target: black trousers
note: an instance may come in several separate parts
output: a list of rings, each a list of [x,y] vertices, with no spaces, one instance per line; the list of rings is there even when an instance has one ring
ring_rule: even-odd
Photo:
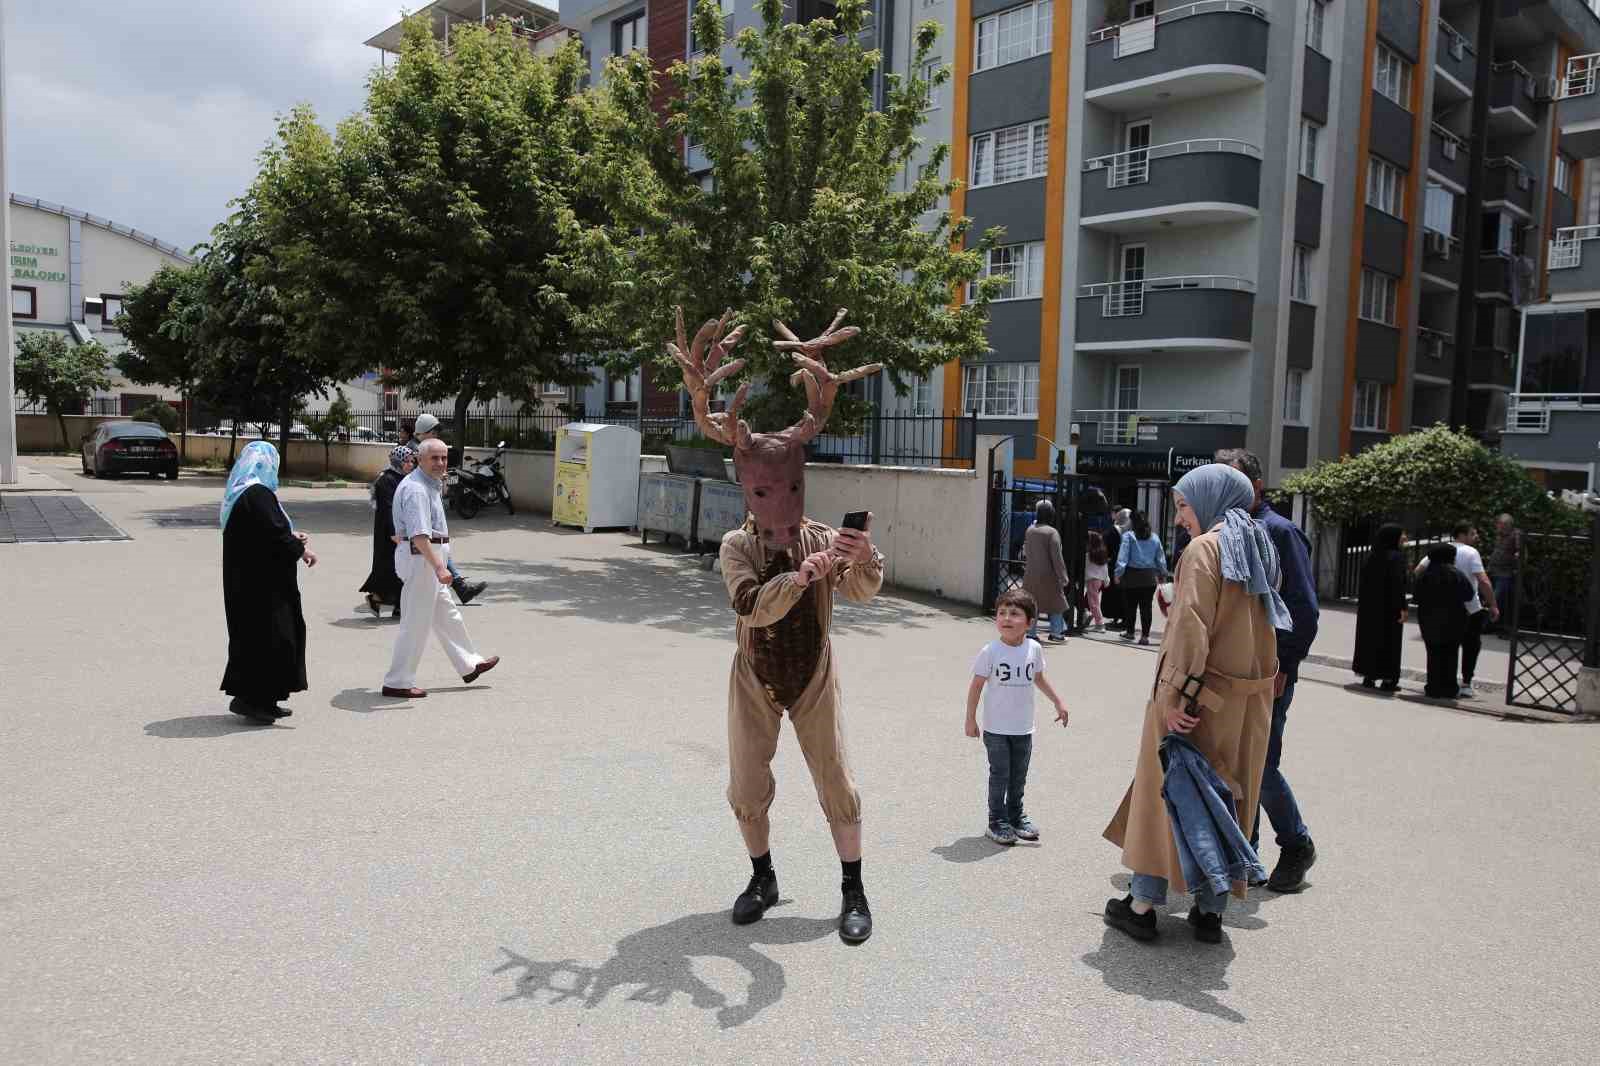
[[[1126,600],[1125,631],[1130,634],[1134,631],[1136,613],[1142,627],[1142,635],[1148,637],[1153,622],[1153,599],[1156,589],[1152,586],[1125,589],[1124,593]]]
[[[1452,699],[1458,694],[1457,679],[1458,660],[1461,643],[1457,641],[1445,642],[1430,642],[1426,643],[1427,663],[1427,680],[1424,692],[1427,697]]]
[[[1487,610],[1481,610],[1469,617],[1465,633],[1461,642],[1461,677],[1464,684],[1470,684],[1473,679],[1477,662],[1481,649],[1482,637],[1488,616]]]

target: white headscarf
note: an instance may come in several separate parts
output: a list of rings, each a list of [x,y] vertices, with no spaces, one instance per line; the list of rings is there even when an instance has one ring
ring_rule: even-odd
[[[276,496],[279,484],[279,456],[275,446],[265,441],[255,441],[245,446],[230,472],[220,510],[220,527],[225,530],[233,507],[245,490],[254,484],[261,484]],[[293,529],[293,524],[284,511],[285,518]]]

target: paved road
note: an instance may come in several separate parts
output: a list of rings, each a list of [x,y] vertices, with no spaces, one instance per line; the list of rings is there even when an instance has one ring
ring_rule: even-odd
[[[311,638],[311,689],[279,728],[243,727],[217,693],[225,641],[219,589],[218,481],[84,483],[66,468],[58,474],[135,538],[131,542],[0,546],[8,586],[0,790],[0,1060],[8,1063],[797,1062],[951,1063],[1224,1061],[1245,1063],[1594,1061],[1593,936],[1582,902],[1600,867],[1590,807],[1600,784],[1595,726],[1516,723],[1304,683],[1293,714],[1287,762],[1323,856],[1303,896],[1256,894],[1228,915],[1223,946],[1194,945],[1175,899],[1158,946],[1136,945],[1103,928],[1097,913],[1126,877],[1099,833],[1127,783],[1152,655],[1083,640],[1048,653],[1074,711],[1070,730],[1040,728],[1028,801],[1044,842],[1003,852],[981,838],[983,754],[960,730],[968,663],[991,630],[965,611],[888,595],[866,608],[840,607],[837,643],[868,820],[866,878],[879,923],[871,942],[851,949],[836,939],[837,867],[793,741],[780,749],[774,847],[784,903],[759,924],[735,929],[724,913],[747,872],[724,801],[724,693],[732,623],[719,582],[673,552],[621,536],[555,532],[535,518],[485,517],[452,529],[467,573],[493,581],[468,623],[502,668],[467,689],[433,650],[423,664],[431,699],[402,705],[376,697],[393,629],[358,613],[370,515],[358,491],[286,490],[285,504],[323,557],[302,579]]]

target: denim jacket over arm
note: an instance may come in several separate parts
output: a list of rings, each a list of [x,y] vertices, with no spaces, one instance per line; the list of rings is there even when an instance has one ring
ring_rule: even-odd
[[[1265,879],[1267,873],[1236,819],[1234,797],[1203,754],[1181,734],[1168,733],[1161,742],[1160,757],[1164,773],[1162,789],[1184,880],[1191,890],[1205,883],[1219,896],[1229,892],[1234,882]]]

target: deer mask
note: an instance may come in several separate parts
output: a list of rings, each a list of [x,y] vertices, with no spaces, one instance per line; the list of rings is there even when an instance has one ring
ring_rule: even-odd
[[[668,343],[668,351],[680,366],[698,424],[705,436],[733,448],[736,472],[763,543],[770,548],[787,548],[797,543],[804,518],[804,446],[824,429],[840,385],[879,372],[881,364],[869,364],[835,376],[821,360],[822,352],[859,334],[857,327],[838,328],[846,313],[841,309],[826,332],[811,341],[800,341],[781,321],[774,324],[782,338],[774,347],[790,351],[799,368],[790,380],[805,386],[808,410],[798,423],[778,433],[754,433],[738,415],[749,393],[749,383],[742,385],[724,412],[711,413],[709,400],[719,384],[743,370],[745,360],[723,361],[744,334],[743,325],[727,333],[731,312],[704,324],[690,344],[679,307],[676,322],[677,343]]]

